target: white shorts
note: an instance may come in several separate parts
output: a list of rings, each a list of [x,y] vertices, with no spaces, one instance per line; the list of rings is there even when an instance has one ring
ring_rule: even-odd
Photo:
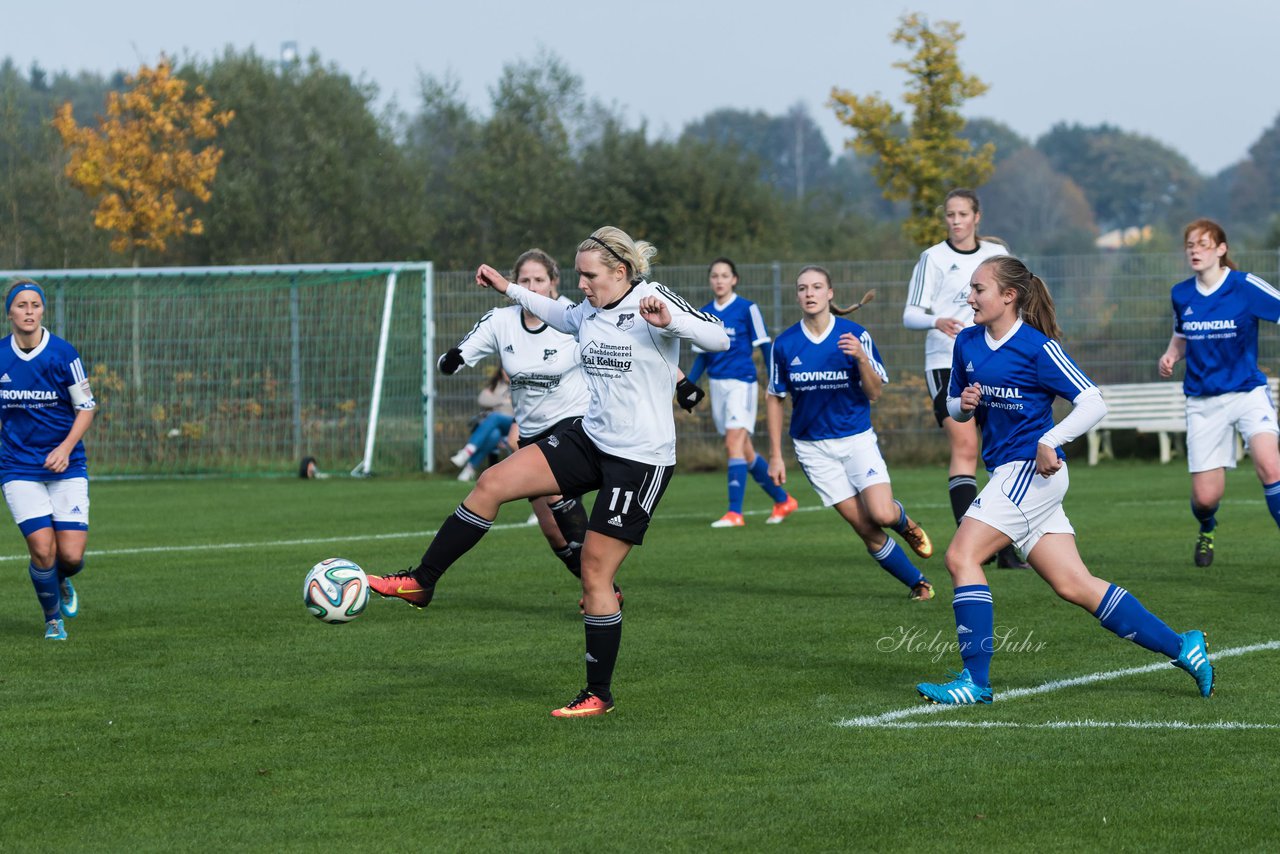
[[[965,514],[1006,534],[1024,554],[1029,554],[1044,534],[1075,534],[1074,530],[1061,506],[1069,485],[1068,467],[1065,463],[1051,478],[1037,474],[1035,460],[1005,463],[993,471],[987,484]]]
[[[1264,385],[1245,392],[1237,392],[1205,397],[1188,397],[1186,409],[1188,470],[1192,473],[1236,467],[1234,432],[1238,431],[1247,442],[1258,433],[1280,434],[1276,419],[1276,410],[1268,387]]]
[[[714,423],[719,434],[724,435],[728,429],[745,429],[749,434],[753,434],[757,416],[758,398],[758,383],[729,379],[710,379],[711,406]]]
[[[877,484],[891,482],[885,461],[878,448],[878,439],[873,429],[849,437],[812,441],[795,440],[794,444],[797,459],[810,483],[821,498],[824,506],[833,506]]]
[[[59,530],[87,530],[89,519],[89,501],[88,478],[81,477],[50,481],[30,481],[14,480],[3,485],[4,496],[15,521],[25,537],[37,530],[49,527]]]

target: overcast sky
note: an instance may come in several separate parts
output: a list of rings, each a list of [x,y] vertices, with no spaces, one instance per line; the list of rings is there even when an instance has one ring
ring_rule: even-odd
[[[487,111],[490,90],[506,61],[532,59],[545,47],[582,78],[588,95],[619,108],[634,124],[643,119],[658,133],[676,134],[688,122],[722,106],[780,114],[799,101],[806,104],[836,150],[846,137],[826,103],[833,85],[861,94],[877,92],[897,102],[907,78],[891,64],[908,56],[889,36],[906,10],[960,23],[967,38],[959,45],[962,66],[991,85],[989,93],[967,104],[966,116],[994,118],[1032,140],[1060,121],[1094,125],[1105,122],[1153,137],[1185,154],[1200,171],[1211,174],[1246,157],[1247,149],[1280,113],[1280,83],[1276,45],[1280,35],[1280,4],[1256,0],[1072,0],[1063,3],[1038,0],[912,0],[906,3],[857,0],[650,0],[645,3],[506,0],[216,0],[204,4],[148,0],[44,0],[6,3],[0,29],[0,52],[25,69],[36,60],[47,70],[114,72],[168,55],[211,59],[228,46],[276,59],[286,41],[376,85],[407,111],[415,108],[420,74],[456,77],[463,95],[481,112]]]

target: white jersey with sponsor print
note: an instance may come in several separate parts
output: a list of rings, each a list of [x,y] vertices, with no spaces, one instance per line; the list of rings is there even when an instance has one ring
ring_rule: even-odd
[[[972,275],[978,266],[988,258],[1008,254],[1007,248],[1000,243],[980,241],[975,249],[967,252],[955,249],[947,240],[927,249],[922,253],[913,273],[909,288],[904,321],[908,328],[926,328],[925,371],[951,368],[954,339],[931,324],[939,317],[949,317],[960,321],[967,327],[973,325],[973,312],[967,303]],[[922,313],[928,316],[919,327],[911,323],[910,316],[922,317]]]
[[[719,319],[699,311],[665,285],[641,280],[616,302],[597,309],[585,301],[569,307],[513,283],[506,292],[509,298],[577,340],[579,356],[591,397],[582,427],[602,453],[657,466],[675,464],[675,432],[672,400],[677,379],[680,339],[686,339],[708,353],[727,350],[729,339]],[[671,316],[671,324],[662,330],[651,325],[640,315],[639,302],[645,296],[656,296],[665,303]]]
[[[590,396],[580,365],[576,342],[573,337],[544,323],[533,330],[526,326],[521,308],[516,305],[489,310],[458,345],[467,366],[473,366],[486,356],[497,353],[509,378],[514,416],[522,438],[535,436],[567,418],[582,416],[586,413]],[[560,301],[567,307],[574,304],[565,297]]]

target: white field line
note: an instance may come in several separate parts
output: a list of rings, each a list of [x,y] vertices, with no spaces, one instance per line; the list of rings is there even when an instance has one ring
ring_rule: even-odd
[[[931,721],[899,721],[881,724],[880,728],[895,729],[942,728],[969,729],[1134,729],[1159,730],[1280,730],[1280,724],[1252,723],[1221,721],[1206,723],[1193,723],[1177,721],[1105,721],[1085,719],[1070,721],[1054,721],[1039,723],[1024,723],[1005,721],[963,721],[953,720]]]
[[[1130,676],[1155,672],[1171,666],[1168,662],[1162,661],[1145,666],[1093,673],[1083,676],[1047,682],[1037,686],[997,692],[994,698],[997,703],[1058,691],[1062,689],[1118,679]],[[895,723],[905,718],[940,714],[968,707],[931,704],[922,704],[890,711],[877,715],[856,717],[838,721],[836,725],[846,727],[886,727],[903,726]],[[1209,656],[1212,661],[1261,651],[1280,650],[1280,639],[1216,651]]]
[[[429,530],[354,534],[342,536],[228,543],[224,542],[166,546],[88,550],[86,557],[98,557],[162,553],[251,549],[289,546],[363,542],[387,539],[420,539],[434,536],[438,529]],[[708,518],[708,514],[702,512],[691,514],[663,514],[662,519],[693,519]],[[530,526],[523,523],[494,524],[490,531],[519,530]],[[913,502],[912,506],[929,509],[950,508],[949,504],[930,502]],[[0,555],[0,561],[28,561],[28,553]],[[795,512],[814,512],[828,509],[818,505],[808,504],[798,508]],[[1121,504],[1179,503],[1171,500],[1152,499],[1139,502],[1115,502]],[[765,516],[770,510],[744,511],[743,516]],[[1237,499],[1234,503],[1249,503],[1248,500]],[[1252,503],[1263,503],[1260,499]]]
[[[363,542],[388,539],[423,539],[431,537],[437,533],[437,529],[380,533],[363,533],[329,537],[288,539],[247,542],[225,542],[147,547],[87,550],[86,557],[96,557],[144,554],[269,548],[273,547]],[[537,525],[529,525],[522,523],[495,524],[490,531],[536,529]],[[707,513],[690,514],[662,514],[661,519],[694,519],[711,518]],[[0,561],[18,560],[25,561],[30,560],[27,553],[0,555]],[[800,506],[795,512],[812,512],[828,509],[818,505]],[[771,510],[744,511],[744,516],[766,516]]]

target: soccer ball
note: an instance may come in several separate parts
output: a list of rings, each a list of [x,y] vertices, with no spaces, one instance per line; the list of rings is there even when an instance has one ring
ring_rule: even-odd
[[[364,611],[369,599],[369,586],[365,572],[354,562],[340,558],[329,558],[318,563],[309,571],[304,582],[303,600],[309,611],[319,619],[327,623],[338,624],[349,622]]]

